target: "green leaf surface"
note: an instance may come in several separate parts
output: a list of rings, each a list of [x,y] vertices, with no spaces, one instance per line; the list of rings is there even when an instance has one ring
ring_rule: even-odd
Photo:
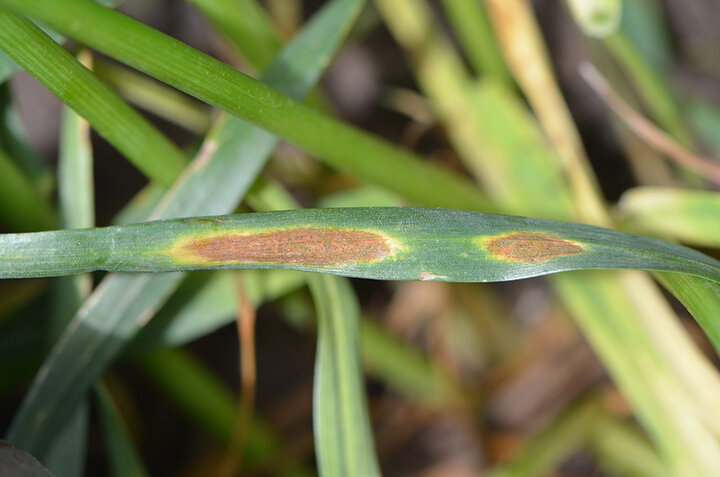
[[[69,229],[94,227],[95,223],[94,211],[93,162],[89,123],[66,106],[62,108],[58,166],[58,183],[59,209],[62,226]],[[79,403],[69,421],[65,422],[63,432],[53,443],[46,455],[36,454],[57,477],[81,477],[84,473],[87,444],[89,413],[89,402],[85,399]],[[67,277],[62,277],[53,282],[52,309],[49,325],[45,332],[50,344],[55,343],[92,289],[92,277],[88,274]],[[86,50],[79,57],[89,64],[92,59]]]
[[[622,217],[633,230],[695,245],[709,247],[720,247],[720,193],[709,191],[654,187],[640,187],[628,190],[622,197],[618,205],[618,210]]]
[[[690,101],[686,104],[687,112],[687,119],[692,126],[702,141],[710,150],[716,158],[720,153],[720,110],[717,106],[698,97],[699,98]]]
[[[324,477],[344,476],[351,477],[371,477],[380,475],[379,466],[376,460],[365,396],[359,338],[359,307],[349,282],[345,279],[318,274],[308,277],[308,282],[318,311],[318,339],[314,378],[314,410],[313,414],[317,461],[320,475]]]
[[[720,285],[688,275],[679,274],[657,273],[656,278],[683,304],[696,320],[712,343],[717,353],[720,354]]]
[[[43,462],[55,477],[82,477],[84,473],[87,447],[88,443],[89,407],[86,400],[83,400],[78,407],[49,452],[42,458]]]
[[[192,48],[117,12],[96,5],[86,0],[67,0],[59,4],[53,0],[38,0],[28,3],[23,0],[0,0],[0,5],[27,14],[92,47],[206,102],[254,123],[310,152],[331,166],[355,174],[361,179],[381,185],[402,194],[417,204],[479,210],[491,210],[490,204],[471,182],[443,168],[422,160],[413,154],[330,118],[206,55]],[[299,68],[288,68],[284,65],[277,73],[282,77],[293,77]],[[294,97],[296,90],[284,88],[287,94]]]
[[[95,270],[131,272],[164,272],[184,270],[249,268],[275,268],[322,272],[354,277],[397,280],[430,280],[472,282],[504,281],[570,270],[603,269],[639,269],[689,273],[720,283],[720,261],[688,248],[650,238],[592,226],[512,216],[440,209],[406,208],[351,208],[347,209],[309,209],[151,222],[142,224],[84,230],[0,235],[0,278],[23,278],[72,274]]]
[[[106,277],[89,298],[48,358],[15,417],[9,433],[15,441],[39,453],[53,441],[57,431],[90,386],[104,371],[121,350],[155,313],[179,283],[182,274],[132,276],[114,275]],[[275,144],[273,136],[236,118],[227,118],[219,123],[207,139],[199,154],[176,184],[162,200],[152,215],[155,219],[202,214],[219,214],[231,212],[252,183]],[[269,68],[265,78],[275,86],[301,96],[314,85],[354,19],[360,4],[358,0],[335,0],[321,10]]]
[[[171,184],[184,168],[186,161],[183,153],[140,115],[59,45],[28,20],[7,11],[0,11],[0,48],[15,59],[21,66],[63,101],[88,120],[97,131],[150,178],[167,185]]]
[[[0,50],[0,83],[4,83],[10,79],[14,73],[18,71],[20,68],[16,62],[2,50]],[[43,30],[54,40],[57,42],[61,42],[64,38],[57,33],[48,29]]]
[[[673,48],[669,30],[664,17],[665,13],[663,6],[652,0],[629,0],[622,2],[621,23],[620,27],[629,40],[635,45],[638,51],[656,70],[661,71],[673,63]]]
[[[86,121],[69,108],[65,107],[62,114],[62,121],[58,167],[58,189],[62,224],[64,228],[72,229],[93,227],[95,223],[93,166],[92,150],[89,127]]]
[[[666,467],[655,450],[647,439],[634,425],[633,421],[624,421],[617,417],[610,415],[595,423],[590,432],[588,447],[600,467],[611,475],[634,477],[671,477],[671,472]]]
[[[444,0],[442,4],[470,62],[476,73],[483,74],[508,87],[512,87],[512,80],[501,55],[487,14],[485,5],[481,2],[466,2],[451,0]]]

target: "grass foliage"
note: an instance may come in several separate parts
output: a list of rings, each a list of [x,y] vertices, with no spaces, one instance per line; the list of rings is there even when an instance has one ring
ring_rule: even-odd
[[[100,444],[110,476],[166,475],[152,459],[160,442],[142,442],[143,427],[136,390],[124,369],[138,370],[153,395],[163,396],[207,442],[199,453],[182,457],[183,475],[377,476],[395,471],[392,455],[409,434],[436,420],[460,420],[483,445],[468,446],[477,459],[447,459],[406,466],[418,475],[575,476],[566,464],[581,454],[608,475],[712,477],[720,467],[720,374],[713,363],[720,348],[720,197],[714,182],[720,110],[696,97],[685,103],[664,73],[672,59],[665,20],[655,0],[567,0],[562,11],[584,49],[587,84],[579,71],[569,76],[604,109],[635,178],[616,204],[604,198],[598,178],[561,90],[548,46],[528,0],[445,1],[407,0],[329,0],[305,18],[300,0],[187,0],[216,34],[218,59],[121,12],[125,2],[78,0],[0,0],[0,279],[0,398],[22,395],[0,443],[0,470],[63,477],[91,475]],[[289,444],[281,425],[266,417],[255,376],[255,314],[266,303],[304,339],[316,339],[312,400],[313,447]],[[402,146],[340,119],[320,81],[339,51],[351,51],[383,27],[405,59],[417,89],[385,84],[376,101],[409,119]],[[18,97],[8,84],[22,68],[63,102],[56,172],[34,152],[17,112]],[[105,158],[93,150],[92,129],[144,177],[144,187],[112,218],[100,219],[94,168]],[[519,385],[534,356],[548,356],[554,345],[587,350],[587,342],[610,381],[574,383],[552,374],[529,391]],[[235,321],[241,352],[224,350],[223,361],[241,364],[239,398],[188,345],[208,339]],[[535,328],[512,316],[532,312],[520,299],[511,312],[505,291],[528,290],[479,284],[550,275],[541,282],[546,324]],[[558,404],[541,416],[520,413],[498,383],[516,383],[526,404],[549,389],[559,393]],[[509,440],[483,421],[510,416],[503,406],[516,410],[526,428]],[[189,147],[165,135],[165,122],[180,126]],[[420,137],[431,137],[432,158],[417,152]],[[682,320],[673,296],[695,320]],[[367,395],[365,373],[375,385]]]

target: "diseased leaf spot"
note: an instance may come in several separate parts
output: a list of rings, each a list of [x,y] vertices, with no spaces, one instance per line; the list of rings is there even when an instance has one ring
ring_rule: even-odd
[[[584,253],[584,248],[578,243],[547,234],[519,232],[493,238],[487,241],[486,247],[489,252],[498,257],[518,262],[535,264],[544,262],[551,259],[563,256]]]
[[[203,238],[190,239],[175,247],[172,253],[175,257],[201,263],[270,263],[299,264],[313,266],[338,266],[361,263],[369,263],[378,261],[393,255],[396,249],[393,239],[382,233],[362,230],[313,227],[297,227],[295,228],[249,233],[245,232],[235,232]]]

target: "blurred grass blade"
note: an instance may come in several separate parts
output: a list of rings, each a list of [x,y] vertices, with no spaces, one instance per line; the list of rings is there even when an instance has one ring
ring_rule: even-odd
[[[420,208],[350,208],[346,209],[311,209],[149,222],[141,224],[85,230],[0,235],[0,278],[23,278],[72,274],[95,270],[131,272],[164,272],[184,270],[244,268],[275,268],[325,272],[346,276],[378,279],[480,282],[511,280],[570,270],[621,268],[689,273],[720,283],[720,261],[688,248],[654,239],[592,226],[486,213]]]
[[[8,438],[31,449],[40,456],[50,447],[83,398],[93,382],[99,378],[118,351],[133,335],[139,324],[122,320],[123,316],[139,317],[139,323],[151,316],[158,301],[163,301],[170,286],[180,278],[177,274],[165,274],[157,276],[117,276],[110,286],[107,281],[100,284],[85,302],[45,360],[41,368],[15,417],[8,433]],[[132,299],[121,300],[119,296],[109,306],[95,312],[103,312],[101,317],[88,317],[95,294],[102,296],[109,286],[117,287]]]
[[[674,161],[687,168],[698,172],[703,176],[717,184],[720,184],[720,163],[712,159],[699,156],[689,151],[675,141],[634,110],[613,91],[605,80],[592,65],[586,63],[580,66],[580,72],[585,80],[601,98],[624,122],[627,126],[648,144]]]
[[[450,41],[434,23],[431,9],[423,2],[408,0],[377,0],[376,4],[386,23],[397,40],[411,55],[419,84],[433,105],[463,163],[473,172],[491,198],[504,206],[504,212],[558,219],[564,218],[563,210],[571,205],[570,198],[564,194],[545,194],[546,187],[561,192],[566,186],[552,151],[536,125],[536,121],[528,114],[521,101],[506,88],[492,81],[482,81],[474,85]],[[523,195],[516,192],[515,187],[522,189],[528,195],[547,199],[533,201],[533,209],[525,210]],[[522,181],[516,184],[509,180],[507,171],[521,170],[526,173],[511,176]]]
[[[670,87],[664,79],[668,73],[667,71],[655,71],[637,49],[623,31],[607,37],[604,41],[610,52],[631,80],[637,93],[642,99],[644,104],[651,113],[654,120],[676,141],[685,147],[692,146],[692,139],[685,126],[679,106],[672,94]]]
[[[232,322],[235,314],[236,301],[232,278],[229,273],[217,273],[207,277],[193,274],[159,313],[139,334],[133,342],[127,352],[135,353],[154,346],[179,346]],[[392,336],[370,319],[362,319],[360,325],[363,358],[368,372],[405,396],[432,406],[450,402],[457,403],[460,398],[460,391],[456,384],[416,350]],[[264,300],[271,300],[299,287],[305,283],[306,274],[278,270],[269,272],[248,270],[244,274],[248,293],[256,307]]]
[[[713,345],[717,353],[720,354],[720,307],[720,285],[688,275],[661,273],[655,273],[656,277],[687,309],[699,324]]]
[[[177,91],[146,77],[122,67],[114,65],[108,62],[98,62],[94,69],[96,75],[120,94],[125,99],[143,109],[157,116],[197,134],[205,134],[210,127],[211,121],[209,108]]]
[[[98,384],[95,388],[98,415],[109,462],[112,476],[117,477],[143,477],[148,475],[134,445],[126,427],[110,394],[104,385]]]
[[[161,202],[167,202],[165,199],[168,192],[166,188],[154,182],[150,182],[142,189],[112,218],[112,225],[123,225],[145,221],[152,217],[154,212],[163,210],[160,206]],[[169,193],[173,193],[172,189]]]
[[[253,67],[259,70],[265,69],[281,46],[270,20],[265,12],[256,0],[189,0],[192,4],[206,16],[242,53]]]
[[[19,64],[52,92],[90,122],[93,127],[148,177],[169,186],[185,167],[185,155],[138,113],[128,105],[64,49],[29,21],[15,14],[0,10],[0,48],[13,57]]]
[[[359,311],[357,302],[349,282],[344,279],[321,274],[315,274],[307,278],[316,305],[318,316],[318,340],[314,378],[314,411],[313,415],[316,450],[319,472],[322,477],[346,476],[351,477],[369,477],[381,475],[377,463],[365,396],[359,338]]]
[[[708,419],[708,412],[713,412],[717,407],[703,408],[688,391],[690,387],[696,395],[704,394],[688,384],[685,376],[678,377],[673,362],[665,363],[659,360],[667,351],[652,342],[656,340],[647,331],[654,322],[667,319],[662,315],[646,316],[647,311],[658,311],[653,297],[640,296],[636,298],[624,292],[626,285],[617,274],[594,272],[590,274],[561,274],[554,277],[553,283],[585,336],[604,362],[613,379],[632,401],[639,420],[648,429],[668,468],[678,475],[712,475],[720,462],[711,426],[717,424],[715,419]],[[704,372],[705,360],[697,364],[694,355],[687,355],[686,365],[698,366],[693,371],[693,379]],[[638,309],[639,304],[632,301],[637,298],[648,300],[652,305],[650,310]],[[687,346],[678,339],[677,345],[671,341],[666,346]],[[661,330],[672,332],[673,328],[663,323]],[[708,380],[708,391],[713,392],[714,381]],[[618,335],[622,340],[623,345],[618,345]],[[697,353],[696,347],[691,349],[693,353]],[[679,334],[680,339],[688,339]]]
[[[594,37],[605,37],[615,32],[619,29],[622,7],[622,0],[566,0],[576,21],[585,34]]]
[[[196,273],[190,275],[173,296],[151,321],[144,327],[126,350],[126,354],[135,355],[161,346],[180,346],[229,324],[234,320],[237,303],[231,274],[227,272],[218,272],[207,275]],[[460,391],[454,382],[416,349],[391,335],[371,319],[361,319],[360,326],[363,357],[368,372],[398,392],[412,399],[433,406],[443,403],[458,402]],[[243,273],[249,296],[255,307],[278,298],[305,285],[306,274],[279,270],[270,271],[248,270]]]
[[[421,160],[415,155],[328,117],[196,50],[119,13],[82,0],[65,0],[61,5],[52,0],[38,0],[28,3],[23,0],[0,0],[0,6],[16,9],[60,30],[88,45],[202,100],[255,123],[315,155],[331,166],[355,174],[361,179],[379,184],[404,195],[415,203],[465,209],[490,210],[490,204],[469,181],[443,168]],[[278,72],[281,76],[293,75],[294,71],[284,68]]]
[[[622,220],[631,228],[642,232],[699,246],[720,248],[720,193],[716,192],[685,189],[650,187],[637,187],[624,193],[618,205],[618,211]]]
[[[619,417],[610,416],[597,421],[591,430],[588,440],[588,447],[599,467],[613,475],[639,477],[668,477],[672,475],[644,435],[637,429],[633,421],[622,421]]]
[[[718,377],[681,327],[667,303],[643,274],[627,272],[620,274],[587,273],[555,276],[553,282],[562,301],[570,307],[575,318],[655,441],[662,443],[663,455],[673,469],[691,469],[689,475],[710,475],[720,461],[720,449],[714,439],[707,440],[709,428],[715,429],[720,415],[717,411],[720,400]],[[503,142],[495,139],[503,160],[497,160],[493,154],[462,154],[465,148],[455,145],[464,161],[475,160],[467,166],[486,184],[491,184],[489,190],[502,208],[523,215],[534,215],[571,220],[580,213],[581,220],[593,223],[609,223],[591,170],[585,163],[582,147],[553,77],[538,28],[528,0],[501,0],[488,3],[511,68],[560,154],[562,169],[547,162],[553,154],[512,154],[522,142],[515,138]],[[434,102],[443,104],[438,98],[451,97],[463,88],[430,88],[422,79],[425,73],[447,78],[452,76],[446,71],[459,63],[447,60],[454,52],[447,47],[442,55],[436,54],[437,42],[424,40],[432,35],[427,26],[430,22],[417,19],[423,2],[405,2],[398,14],[385,16],[388,23],[407,27],[419,40],[413,55],[426,60],[417,64],[419,82]],[[482,128],[474,127],[472,139],[477,140],[478,132],[496,126],[501,117],[506,127],[492,135],[502,139],[514,124],[519,138],[527,139],[531,127],[522,124],[504,107],[490,107],[502,96],[489,94],[492,90],[483,86],[476,94],[482,101],[473,96],[457,103],[462,122],[449,130],[459,129],[473,113],[485,120]],[[675,386],[688,392],[671,393],[664,390],[664,386]],[[613,308],[609,304],[624,303],[627,308]],[[497,193],[497,184],[502,184],[505,194]],[[586,206],[573,211],[572,202]],[[565,175],[575,186],[564,186]],[[383,2],[396,8],[400,2]],[[683,409],[684,417],[679,419],[677,409]],[[691,412],[693,405],[702,411]],[[430,64],[430,57],[440,59]],[[480,148],[483,153],[493,148]]]
[[[9,79],[19,68],[15,62],[4,52],[0,50],[0,83],[3,83]]]
[[[88,438],[89,416],[90,410],[86,400],[83,400],[75,411],[72,417],[59,436],[48,453],[42,457],[43,462],[55,477],[82,477],[85,473],[85,466],[86,452],[88,445]]]
[[[249,64],[250,69],[256,71],[262,71],[268,66],[271,60],[280,50],[282,46],[279,33],[276,28],[277,22],[272,22],[259,0],[190,0],[207,18],[218,31],[230,40]],[[322,111],[327,110],[326,101],[318,90],[309,92],[306,103],[314,108]],[[283,7],[286,12],[292,10],[289,0],[283,0]],[[289,96],[296,97],[295,93]]]
[[[2,50],[0,50],[0,84],[4,83],[11,78],[14,73],[20,69],[16,62]],[[122,3],[125,0],[92,0],[97,3],[106,6],[116,6]],[[60,44],[64,39],[60,34],[44,27],[44,31],[54,40]]]
[[[410,399],[430,407],[462,404],[462,396],[460,386],[444,370],[414,347],[391,334],[370,318],[363,318],[360,323],[360,331],[364,362],[368,372],[374,377],[381,380],[390,388]]]
[[[3,205],[0,209],[0,222],[4,229],[16,231],[33,231],[53,229],[56,225],[56,218],[53,210],[49,204],[39,195],[37,190],[20,168],[0,149],[0,201]]]
[[[93,161],[89,125],[83,118],[69,108],[64,106],[62,116],[62,124],[58,165],[58,182],[59,204],[63,228],[73,229],[94,227],[95,222]],[[92,61],[89,52],[85,51],[83,62]]]
[[[720,156],[720,108],[699,98],[688,102],[687,107],[688,120],[692,125],[694,130],[698,135],[710,151],[716,156]]]
[[[182,274],[132,276],[112,275],[105,278],[86,302],[43,366],[14,419],[9,434],[18,443],[39,452],[53,440],[58,429],[94,381],[98,379],[127,342],[144,326],[179,283]],[[228,118],[221,121],[206,140],[203,148],[178,182],[163,199],[152,215],[155,219],[201,214],[219,214],[231,212],[252,183],[275,144],[275,137],[236,118]],[[269,68],[265,79],[275,86],[302,96],[315,84],[355,18],[361,4],[359,0],[335,0],[324,7]]]
[[[139,333],[133,340],[127,351],[133,353],[144,351],[159,346],[180,346],[212,332],[232,322],[236,312],[237,301],[232,274],[228,272],[216,272],[208,274],[190,274],[178,290],[152,320]],[[303,274],[298,272],[278,270],[270,271],[254,271],[248,270],[243,275],[249,299],[256,308],[265,302],[274,300],[303,286],[305,282]]]
[[[61,126],[57,172],[59,213],[62,227],[68,229],[76,229],[89,228],[95,225],[94,183],[93,174],[94,168],[89,123],[68,107],[64,105],[61,115]],[[92,277],[88,274],[60,279],[55,282],[52,324],[48,333],[53,344],[75,314],[85,298],[90,294],[92,287]],[[92,56],[85,50],[78,57],[87,68],[92,66]]]
[[[567,184],[556,153],[547,142],[534,117],[529,113],[521,100],[509,91],[494,84],[482,82],[468,90],[462,103],[463,109],[456,112],[454,121],[465,121],[463,111],[467,111],[477,128],[473,131],[469,131],[468,135],[481,140],[478,154],[463,160],[478,176],[486,178],[485,183],[492,184],[492,197],[502,205],[505,213],[561,220],[565,220],[573,207],[572,197],[567,192]],[[541,200],[528,202],[527,197],[545,197]],[[512,177],[513,181],[495,179],[499,177]],[[548,189],[555,191],[552,195],[547,194]],[[522,190],[525,194],[518,194],[517,190]]]
[[[502,58],[487,15],[485,6],[482,2],[447,0],[443,0],[443,6],[462,44],[463,48],[476,72],[492,78],[499,83],[509,88],[513,86],[512,80]]]
[[[556,151],[568,182],[567,189],[573,200],[573,206],[575,210],[574,219],[597,225],[608,226],[609,222],[599,186],[592,170],[577,129],[554,76],[546,45],[530,4],[529,0],[487,0],[488,9],[506,61],[518,84],[527,98],[550,142]]]
[[[320,208],[345,207],[385,207],[402,206],[403,202],[402,198],[396,194],[375,186],[361,186],[359,187],[345,190],[323,196],[316,202],[316,206]]]
[[[61,225],[65,228],[86,228],[95,226],[93,187],[93,162],[89,124],[65,105],[62,110],[58,166],[58,190]],[[54,441],[47,455],[37,455],[57,477],[79,477],[84,474],[85,458],[87,443],[89,408],[87,400],[83,400],[77,408],[60,436]],[[52,311],[46,333],[48,344],[54,344],[92,289],[92,277],[88,274],[69,277],[62,277],[53,282]],[[89,69],[92,64],[92,57],[86,49],[79,54],[80,61]]]
[[[660,72],[671,65],[674,54],[671,37],[672,33],[666,20],[664,7],[653,0],[622,1],[621,25],[622,33],[630,44],[634,45],[640,57],[644,58],[651,67]]]

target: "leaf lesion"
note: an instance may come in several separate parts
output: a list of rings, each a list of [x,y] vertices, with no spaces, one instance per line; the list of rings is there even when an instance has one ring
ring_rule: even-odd
[[[355,264],[367,264],[376,262],[393,256],[399,248],[395,239],[381,232],[352,229],[312,226],[291,227],[293,228],[256,231],[231,231],[204,237],[185,238],[178,244],[171,248],[170,253],[176,260],[210,264],[267,263],[334,267]]]
[[[483,247],[493,256],[497,258],[514,262],[534,264],[545,262],[552,259],[564,256],[581,254],[586,251],[583,245],[577,242],[546,233],[534,232],[514,232],[493,237],[482,237],[480,241]]]

